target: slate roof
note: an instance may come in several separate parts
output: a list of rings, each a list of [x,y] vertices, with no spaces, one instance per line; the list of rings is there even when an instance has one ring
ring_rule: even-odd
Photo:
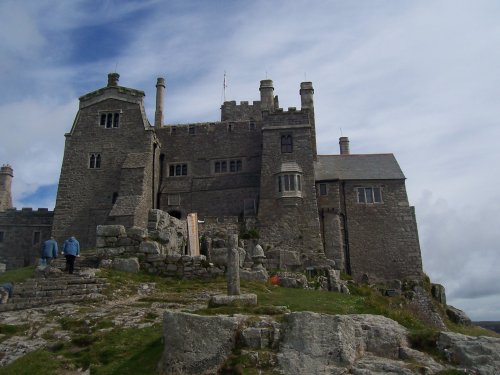
[[[351,154],[349,155],[318,155],[315,165],[315,181],[330,180],[361,180],[406,179],[393,154]]]

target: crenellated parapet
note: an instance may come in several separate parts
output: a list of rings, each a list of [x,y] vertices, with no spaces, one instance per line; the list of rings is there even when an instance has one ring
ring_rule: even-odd
[[[237,104],[236,101],[225,101],[221,107],[221,121],[231,121],[254,120],[260,120],[262,117],[261,112],[262,110],[261,101],[254,101],[250,105],[248,101],[242,101]]]

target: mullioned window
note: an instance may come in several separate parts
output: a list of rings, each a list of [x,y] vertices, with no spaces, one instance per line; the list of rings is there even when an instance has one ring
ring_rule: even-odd
[[[89,155],[89,168],[92,169],[100,169],[101,167],[101,154],[99,153],[93,153]]]
[[[357,193],[358,203],[367,204],[379,204],[383,203],[382,198],[382,191],[380,187],[358,187],[357,189]]]
[[[99,125],[107,129],[114,128],[118,128],[120,124],[120,113],[119,111],[116,111],[112,112],[100,112],[100,118]]]

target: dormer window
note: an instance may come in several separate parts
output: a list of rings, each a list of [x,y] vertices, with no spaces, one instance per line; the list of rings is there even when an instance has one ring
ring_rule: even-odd
[[[122,111],[116,111],[112,112],[100,112],[100,120],[99,125],[107,129],[112,128],[117,128],[119,127],[120,119],[120,112]]]

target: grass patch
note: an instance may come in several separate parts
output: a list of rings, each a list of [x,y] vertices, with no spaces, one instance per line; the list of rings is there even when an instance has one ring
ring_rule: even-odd
[[[40,375],[52,375],[57,374],[57,371],[60,365],[54,354],[44,350],[39,350],[30,353],[18,359],[9,365],[0,369],[0,375],[31,375],[35,374]]]
[[[25,331],[29,328],[29,325],[25,324],[21,325],[0,324],[0,334],[3,334],[7,336],[14,336],[24,332]]]
[[[94,375],[156,375],[156,367],[161,357],[163,346],[160,326],[155,326],[142,329],[131,329],[117,330],[103,334],[81,335],[73,338],[72,344],[60,344],[56,347],[29,353],[5,367],[0,369],[0,375],[52,375],[65,372],[69,369],[81,368],[86,369],[90,367],[90,372]]]
[[[9,282],[14,283],[20,283],[25,281],[30,278],[34,277],[34,273],[35,269],[32,265],[27,267],[19,268],[0,273],[0,283],[4,283]]]

